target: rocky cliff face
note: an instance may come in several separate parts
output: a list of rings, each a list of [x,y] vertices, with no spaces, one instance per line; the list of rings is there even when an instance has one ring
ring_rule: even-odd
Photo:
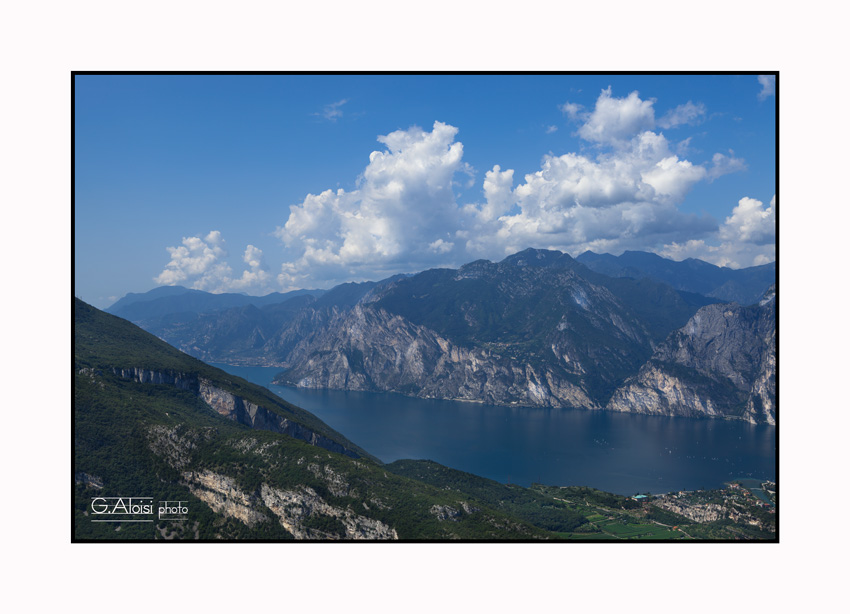
[[[776,367],[775,344],[775,292],[772,288],[757,305],[743,307],[735,304],[706,306],[700,309],[684,327],[673,333],[658,347],[649,361],[613,395],[606,408],[615,411],[669,415],[700,416],[735,416],[754,423],[775,424],[775,383]]]
[[[373,307],[359,305],[350,312],[338,316],[326,330],[307,339],[294,349],[289,358],[294,367],[285,374],[285,381],[302,387],[401,392],[424,398],[448,398],[498,404],[513,404],[559,407],[597,407],[595,403],[583,389],[565,380],[550,367],[538,367],[518,362],[489,349],[459,347],[433,330],[413,324],[404,318]]]
[[[182,473],[183,481],[188,487],[191,493],[206,503],[215,513],[238,519],[251,528],[269,520],[268,516],[258,510],[258,496],[241,491],[236,482],[228,476],[217,474],[211,471],[203,470],[201,471],[190,471]]]
[[[723,410],[716,404],[707,391],[698,388],[691,382],[670,373],[663,364],[649,363],[641,369],[637,377],[630,380],[622,387],[617,390],[605,408],[616,411],[649,414],[692,417],[719,417],[724,415]]]
[[[241,487],[238,481],[225,473],[204,468],[191,468],[193,456],[199,445],[213,437],[212,429],[193,430],[177,426],[171,428],[160,425],[150,425],[147,435],[149,449],[167,462],[169,466],[180,471],[181,481],[193,495],[207,504],[215,513],[238,520],[251,528],[270,522],[278,522],[297,539],[396,540],[398,536],[396,530],[376,519],[358,514],[350,508],[334,505],[323,499],[310,485],[302,484],[289,488],[280,488],[264,482],[250,492]],[[345,475],[328,464],[308,463],[306,469],[322,483],[333,497],[345,497],[353,493]],[[273,458],[272,449],[276,447],[275,442],[259,445],[256,440],[246,439],[235,444],[240,452],[255,452],[268,459]],[[296,464],[304,464],[303,456]],[[336,530],[329,533],[329,525]]]
[[[285,434],[325,449],[355,458],[359,455],[329,438],[287,418],[213,385],[209,380],[190,375],[165,371],[156,371],[138,368],[113,368],[113,372],[120,377],[143,383],[171,385],[192,392],[197,395],[212,409],[224,417],[250,427]]]
[[[214,512],[239,520],[250,527],[273,520],[278,522],[297,539],[397,540],[398,536],[396,531],[380,521],[357,514],[350,510],[331,505],[307,485],[294,490],[279,489],[263,483],[257,492],[248,493],[240,489],[235,481],[230,477],[210,471],[185,471],[182,476],[191,493],[209,505]],[[343,529],[342,534],[330,533],[308,526],[311,518],[335,519]]]
[[[325,501],[310,487],[305,487],[299,490],[276,489],[263,484],[261,494],[263,502],[279,519],[281,524],[298,539],[320,539],[337,538],[356,540],[398,540],[398,535],[396,531],[380,521],[357,514],[351,510],[332,506]],[[317,529],[304,527],[307,519],[316,516],[336,519],[344,528],[344,535],[338,537]]]
[[[569,257],[559,253],[532,251],[524,256],[496,264],[481,260],[455,270],[434,270],[378,288],[351,309],[330,314],[324,325],[305,334],[292,348],[283,364],[290,369],[278,381],[305,387],[399,392],[426,398],[448,398],[504,405],[597,408],[604,404],[611,390],[652,354],[652,337],[638,316],[607,288],[591,283],[566,265],[577,266],[570,260],[563,266],[554,266],[549,260]]]
[[[165,371],[160,371],[134,367],[130,368],[112,368],[113,373],[124,379],[129,379],[141,383],[148,383],[168,385],[172,385],[184,390],[194,391],[198,391],[198,378],[190,375]]]

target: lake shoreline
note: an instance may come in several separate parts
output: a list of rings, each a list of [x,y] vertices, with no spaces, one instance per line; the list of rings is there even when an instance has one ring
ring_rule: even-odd
[[[529,486],[533,481],[558,486],[586,486],[628,496],[639,492],[662,493],[722,488],[725,483],[741,476],[756,476],[775,482],[776,462],[776,427],[737,421],[696,418],[681,420],[676,417],[564,408],[501,406],[458,400],[427,399],[395,393],[341,391],[283,386],[270,383],[280,371],[277,367],[245,367],[210,362],[212,365],[265,387],[278,396],[310,412],[385,463],[403,459],[429,459],[450,467],[506,483]]]

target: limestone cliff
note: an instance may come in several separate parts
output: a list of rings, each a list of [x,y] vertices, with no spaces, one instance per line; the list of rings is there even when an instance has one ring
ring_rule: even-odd
[[[329,504],[308,485],[293,489],[279,489],[263,483],[257,492],[248,493],[240,489],[233,478],[207,470],[183,472],[182,476],[191,493],[206,503],[216,513],[239,520],[250,527],[274,519],[297,539],[395,540],[399,538],[396,531],[380,521],[357,514],[350,510]],[[308,526],[311,519],[323,518],[336,520],[342,528],[343,534],[332,533]]]
[[[213,385],[209,380],[186,374],[137,368],[113,368],[113,372],[120,377],[143,383],[171,385],[198,395],[209,407],[224,417],[250,427],[285,434],[325,449],[358,459],[358,454],[335,441],[296,422]]]
[[[285,374],[285,381],[301,387],[402,392],[424,398],[448,398],[498,404],[512,404],[545,406],[597,407],[584,390],[568,381],[548,366],[536,367],[516,361],[487,348],[466,348],[459,346],[432,330],[380,309],[359,305],[347,313],[338,315],[329,327],[296,346],[289,358],[294,367]],[[569,362],[568,350],[563,353],[565,362]]]
[[[613,395],[606,408],[615,411],[682,416],[737,417],[753,423],[775,424],[776,329],[775,314],[775,292],[772,287],[757,305],[743,307],[736,304],[712,305],[701,308],[685,326],[672,334],[658,347],[649,361]]]
[[[501,263],[478,261],[454,270],[434,270],[375,289],[351,309],[338,311],[326,319],[323,325],[306,333],[292,348],[282,364],[289,369],[276,381],[304,387],[397,392],[419,397],[468,400],[492,404],[596,409],[604,405],[611,391],[651,355],[653,338],[643,320],[612,290],[584,279],[569,256],[554,252],[531,250]]]

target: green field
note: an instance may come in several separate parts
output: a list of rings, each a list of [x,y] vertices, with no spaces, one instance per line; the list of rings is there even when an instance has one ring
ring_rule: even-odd
[[[596,524],[601,530],[617,538],[624,539],[676,539],[684,537],[681,533],[672,529],[654,524],[649,524],[633,522],[613,521],[597,522]]]
[[[603,533],[559,533],[558,535],[564,539],[571,540],[613,540],[618,539],[613,536]]]

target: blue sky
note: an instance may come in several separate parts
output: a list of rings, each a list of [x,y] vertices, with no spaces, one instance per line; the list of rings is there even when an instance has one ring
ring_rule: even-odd
[[[707,75],[251,76],[119,76],[79,75],[75,82],[75,295],[104,308],[128,292],[142,292],[163,284],[256,294],[370,279],[437,266],[456,266],[478,258],[498,259],[526,247],[554,248],[577,255],[587,249],[618,254],[627,249],[643,249],[677,259],[696,257],[737,268],[774,260],[775,97],[771,80],[755,75]]]

